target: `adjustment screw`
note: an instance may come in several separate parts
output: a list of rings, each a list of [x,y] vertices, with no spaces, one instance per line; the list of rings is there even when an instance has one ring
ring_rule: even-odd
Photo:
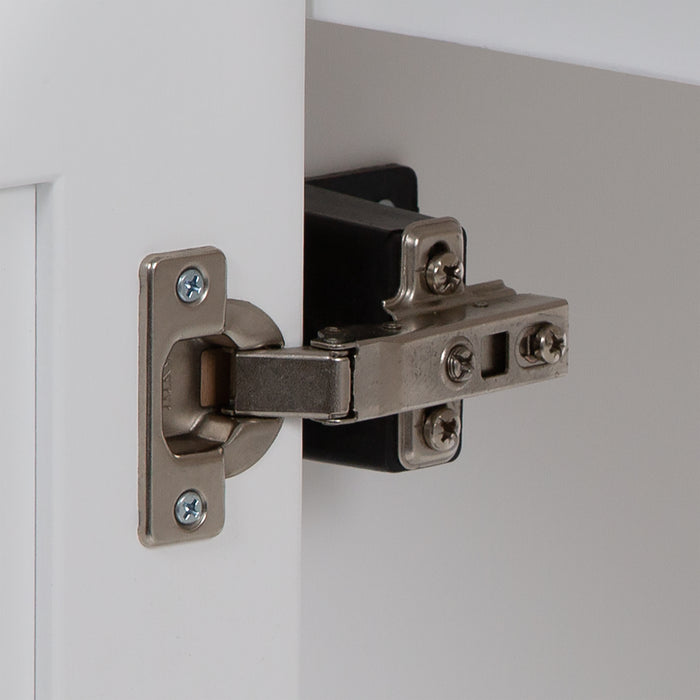
[[[567,337],[561,328],[552,324],[546,324],[538,328],[533,335],[526,339],[524,346],[521,344],[521,354],[528,360],[532,362],[539,360],[549,364],[555,364],[561,360],[567,350]]]
[[[431,292],[442,295],[452,293],[458,289],[463,280],[464,274],[464,267],[462,262],[459,257],[452,252],[448,251],[439,254],[430,259],[426,267],[425,274],[427,285]]]
[[[440,452],[448,452],[454,450],[457,446],[459,442],[461,429],[461,422],[457,413],[453,410],[444,406],[429,413],[426,417],[423,428],[424,439],[429,447],[434,450]]]
[[[193,303],[200,300],[205,296],[207,289],[207,285],[206,280],[203,274],[199,269],[193,267],[187,269],[181,273],[177,281],[176,289],[179,299],[185,303]]]
[[[473,354],[470,348],[462,343],[454,346],[449,352],[445,361],[445,367],[448,378],[455,383],[463,383],[469,380],[472,374],[473,368]]]
[[[189,529],[194,529],[203,523],[206,516],[206,507],[203,499],[199,492],[195,490],[187,490],[180,495],[175,504],[174,511],[175,517],[178,523],[183,527]]]

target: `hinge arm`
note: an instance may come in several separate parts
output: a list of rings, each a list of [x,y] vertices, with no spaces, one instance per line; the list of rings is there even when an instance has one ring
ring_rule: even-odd
[[[447,310],[415,316],[398,323],[352,329],[335,329],[311,348],[253,350],[236,353],[234,363],[235,382],[234,413],[241,416],[309,418],[331,424],[366,420],[453,401],[503,388],[526,384],[558,376],[566,372],[566,331],[568,327],[568,306],[565,300],[525,294],[519,295],[499,282],[465,288],[464,292],[455,296]],[[533,339],[546,328],[557,330],[548,340],[559,346],[549,355],[537,354]]]

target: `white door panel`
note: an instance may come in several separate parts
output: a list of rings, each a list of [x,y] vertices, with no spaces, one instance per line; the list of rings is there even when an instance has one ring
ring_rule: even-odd
[[[227,253],[230,296],[248,298],[273,315],[289,343],[298,343],[301,291],[303,2],[186,4],[157,1],[112,3],[23,1],[5,4],[1,25],[3,108],[0,114],[0,184],[41,182],[38,213],[37,636],[37,697],[51,699],[203,697],[294,698],[297,684],[300,504],[299,426],[290,423],[257,468],[227,484],[227,524],[219,537],[189,545],[145,549],[137,539],[137,446],[138,268],[143,257],[152,252],[213,243]]]
[[[0,577],[0,616],[4,633],[0,637],[0,673],[3,691],[9,698],[29,698],[33,691],[34,622],[35,410],[35,187],[25,187],[0,190],[0,278],[4,292],[3,312],[2,369],[0,376],[0,424],[3,428],[3,458],[0,466],[2,499],[7,521],[0,534],[0,550],[2,557],[2,573]]]

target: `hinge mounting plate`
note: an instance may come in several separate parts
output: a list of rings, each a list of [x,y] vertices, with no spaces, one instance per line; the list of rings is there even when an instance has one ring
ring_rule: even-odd
[[[211,246],[148,256],[143,262],[140,271],[139,460],[139,537],[146,546],[214,536],[222,529],[224,522],[224,479],[247,469],[265,453],[279,432],[282,422],[280,418],[240,417],[228,412],[231,354],[237,350],[282,346],[283,342],[279,329],[266,314],[248,302],[226,299],[226,261],[223,252]],[[178,292],[178,281],[187,270],[196,270],[201,274],[205,292],[194,302],[183,301]],[[195,507],[183,516],[175,511],[180,496],[189,492],[199,497]]]

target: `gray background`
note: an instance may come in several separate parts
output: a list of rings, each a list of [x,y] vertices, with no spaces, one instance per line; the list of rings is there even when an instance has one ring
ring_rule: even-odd
[[[571,305],[570,374],[564,379],[473,399],[464,404],[465,440],[461,458],[454,464],[397,476],[310,463],[304,466],[302,697],[306,700],[574,699],[699,698],[700,694],[700,477],[698,470],[700,418],[700,327],[697,304],[700,288],[700,92],[699,88],[419,39],[313,22],[308,25],[306,155],[308,175],[396,160],[418,172],[422,212],[458,217],[468,232],[468,282],[502,278],[518,291],[565,296]]]

